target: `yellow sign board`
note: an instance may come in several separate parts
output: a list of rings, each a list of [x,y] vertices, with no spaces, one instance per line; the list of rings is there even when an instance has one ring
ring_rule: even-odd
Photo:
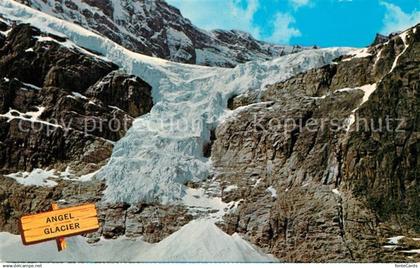
[[[59,209],[46,212],[21,217],[20,222],[21,235],[23,243],[26,245],[33,244],[49,240],[91,232],[97,230],[99,226],[95,204],[88,204],[84,205]]]

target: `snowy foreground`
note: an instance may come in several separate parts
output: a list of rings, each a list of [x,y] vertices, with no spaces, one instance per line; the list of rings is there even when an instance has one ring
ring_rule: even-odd
[[[98,243],[91,245],[85,242],[84,238],[80,236],[66,239],[68,244],[68,248],[62,252],[58,252],[56,246],[55,241],[29,246],[21,245],[20,236],[5,233],[0,233],[0,261],[71,261],[86,262],[95,261],[102,262],[117,261],[122,262],[126,261],[153,262],[153,261],[170,262],[176,261],[205,262],[275,262],[276,259],[263,253],[241,238],[237,235],[229,236],[222,231],[213,224],[207,221],[192,221],[175,233],[160,242],[155,244],[151,244],[138,240],[131,240],[124,238],[120,238],[116,240],[103,240]]]
[[[226,108],[228,98],[249,90],[260,91],[267,85],[289,78],[298,73],[330,63],[335,57],[355,51],[350,48],[337,48],[310,50],[295,54],[281,57],[267,62],[251,62],[240,65],[233,69],[197,66],[175,63],[134,53],[105,38],[75,25],[50,16],[9,0],[1,0],[0,5],[0,14],[9,19],[30,23],[43,31],[66,36],[70,39],[64,44],[89,52],[83,47],[101,54],[100,58],[111,61],[120,66],[127,72],[139,76],[153,87],[154,107],[150,113],[137,119],[124,138],[117,142],[110,161],[96,176],[100,179],[105,177],[107,186],[104,199],[109,202],[124,201],[130,203],[140,201],[158,201],[163,203],[182,202],[186,205],[215,208],[219,211],[215,216],[220,219],[228,205],[221,202],[220,198],[206,198],[201,190],[189,189],[182,185],[189,180],[201,180],[207,178],[211,170],[211,161],[203,156],[202,147],[210,139],[210,130],[215,128],[219,122],[231,114]],[[103,241],[93,245],[88,245],[83,237],[69,238],[69,250],[57,253],[54,241],[26,247],[22,245],[19,236],[0,232],[0,260],[5,261],[181,261],[230,261],[243,262],[274,261],[272,257],[264,254],[237,235],[229,236],[214,225],[214,219],[202,219],[191,222],[178,231],[157,244],[149,244],[139,240],[120,239]],[[203,198],[196,200],[197,194]]]

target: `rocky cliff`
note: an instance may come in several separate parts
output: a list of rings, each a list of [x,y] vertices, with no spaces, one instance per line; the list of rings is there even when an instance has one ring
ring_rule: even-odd
[[[80,48],[73,47],[64,39],[44,33],[27,24],[19,24],[7,31],[7,36],[1,35],[4,41],[0,48],[0,141],[0,166],[3,172],[11,172],[41,168],[51,168],[57,165],[62,168],[69,164],[86,168],[85,172],[94,170],[101,166],[111,153],[114,141],[122,137],[131,125],[134,118],[148,112],[152,106],[151,87],[140,78],[122,73],[115,64],[98,59]]]
[[[211,153],[217,179],[223,186],[222,197],[225,201],[240,200],[240,205],[236,211],[225,216],[225,222],[220,224],[228,233],[241,232],[251,241],[282,259],[290,261],[371,261],[402,260],[405,253],[396,251],[385,251],[387,238],[401,233],[411,238],[419,235],[419,158],[419,122],[420,24],[411,29],[386,41],[362,50],[355,55],[339,58],[332,64],[300,74],[286,81],[269,86],[258,94],[247,94],[233,98],[230,102],[230,108],[236,109],[234,115],[216,129],[214,145]]]
[[[92,0],[72,1],[52,0],[15,0],[51,15],[79,24],[88,29],[96,31],[129,49],[144,54],[179,62],[213,66],[220,66],[231,67],[252,60],[265,60],[282,55],[300,51],[305,48],[298,46],[286,46],[271,44],[256,40],[250,34],[236,30],[226,31],[222,30],[206,31],[195,27],[188,19],[183,17],[179,10],[162,0]]]

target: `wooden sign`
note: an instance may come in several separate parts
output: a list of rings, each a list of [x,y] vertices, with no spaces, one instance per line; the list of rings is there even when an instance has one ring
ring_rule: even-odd
[[[38,243],[50,240],[57,240],[57,244],[60,250],[66,247],[65,246],[64,237],[76,235],[95,231],[99,228],[99,224],[95,204],[89,204],[66,208],[58,209],[57,205],[53,204],[53,210],[51,211],[21,217],[20,222],[21,237],[24,244],[27,245]]]

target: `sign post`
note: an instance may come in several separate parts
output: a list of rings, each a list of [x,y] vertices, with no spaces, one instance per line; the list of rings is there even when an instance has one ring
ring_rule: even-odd
[[[58,251],[61,251],[67,248],[67,244],[64,238],[65,237],[58,237],[56,240]],[[52,203],[52,210],[55,211],[53,210],[57,210],[59,209],[58,204],[54,203]]]
[[[99,224],[95,204],[90,204],[60,209],[57,204],[53,203],[51,211],[25,216],[21,217],[19,224],[23,245],[29,245],[51,240],[56,240],[59,252],[67,247],[64,237],[72,236],[92,232],[99,229]]]

